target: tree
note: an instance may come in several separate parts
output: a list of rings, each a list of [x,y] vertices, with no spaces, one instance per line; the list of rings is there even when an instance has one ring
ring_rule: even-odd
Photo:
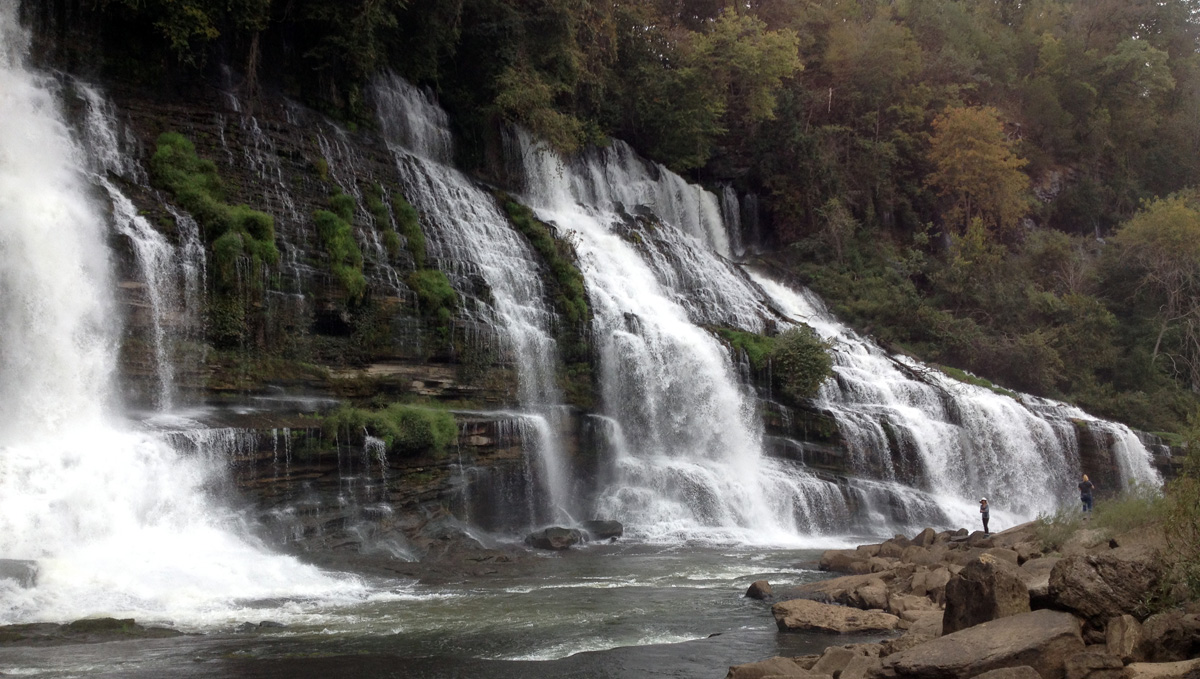
[[[1011,142],[1007,140],[997,111],[990,107],[961,107],[948,109],[933,121],[933,134],[928,155],[935,168],[926,181],[950,204],[945,213],[946,221],[963,228],[977,217],[996,233],[1010,232],[1027,212],[1029,179],[1021,170],[1028,162],[1014,153]]]
[[[1137,276],[1136,294],[1146,299],[1148,305],[1156,308],[1155,317],[1157,332],[1150,360],[1152,365],[1163,355],[1172,362],[1176,374],[1183,373],[1193,390],[1200,388],[1200,208],[1196,194],[1177,194],[1167,198],[1152,201],[1118,230],[1113,240],[1120,253],[1120,261],[1134,269]],[[1169,335],[1174,337],[1169,347],[1166,341]]]

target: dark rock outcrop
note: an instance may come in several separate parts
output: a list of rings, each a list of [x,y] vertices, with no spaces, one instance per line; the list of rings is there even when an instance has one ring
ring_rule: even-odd
[[[1101,627],[1112,617],[1129,614],[1143,621],[1148,614],[1145,604],[1146,594],[1154,590],[1160,578],[1160,565],[1148,558],[1126,557],[1112,554],[1065,557],[1052,568],[1049,584],[1049,596],[1056,608],[1074,612],[1097,628]]]
[[[948,634],[985,622],[1030,611],[1029,593],[1015,566],[986,555],[969,564],[957,575],[950,579],[945,590],[946,606],[943,621],[943,633]]]
[[[583,539],[580,530],[558,527],[550,527],[530,534],[526,539],[526,543],[535,548],[560,551],[565,550],[579,543]]]

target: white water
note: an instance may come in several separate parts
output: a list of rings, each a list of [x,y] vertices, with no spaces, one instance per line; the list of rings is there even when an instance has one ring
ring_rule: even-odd
[[[119,191],[83,169],[105,166],[105,161],[90,157],[74,142],[62,118],[52,81],[31,72],[23,65],[28,36],[18,25],[14,3],[0,3],[0,204],[0,444],[0,558],[37,560],[38,584],[26,590],[7,580],[0,582],[0,623],[72,619],[95,615],[135,617],[144,622],[171,620],[183,628],[246,620],[253,600],[287,596],[296,615],[305,615],[305,597],[354,598],[365,591],[358,581],[336,579],[289,558],[272,555],[248,535],[236,516],[214,501],[213,489],[220,485],[223,461],[204,455],[182,456],[159,435],[135,431],[112,416],[110,395],[118,335],[111,295],[113,284],[105,241],[109,225],[90,185],[96,180],[117,204],[116,226],[139,238],[136,220],[121,221]]]
[[[564,521],[574,515],[568,475],[561,446],[561,394],[556,381],[557,347],[552,331],[559,319],[547,303],[540,269],[531,247],[499,211],[496,200],[451,165],[452,141],[446,114],[426,94],[394,76],[379,79],[374,89],[381,125],[405,183],[407,197],[422,215],[423,225],[437,227],[426,231],[430,259],[446,271],[478,322],[495,331],[516,365],[520,405],[535,412],[546,426],[540,427],[534,452],[540,464],[551,509],[557,514],[549,520]],[[491,305],[473,298],[471,278],[482,278],[491,294]]]
[[[750,284],[720,260],[708,246],[728,250],[728,240],[714,237],[711,220],[721,221],[717,199],[660,167],[649,168],[620,142],[568,164],[520,132],[515,145],[525,171],[526,199],[542,219],[568,232],[579,254],[594,316],[593,332],[600,356],[600,380],[604,414],[611,420],[612,478],[599,497],[597,514],[622,520],[637,537],[652,541],[703,540],[791,545],[823,532],[831,515],[846,513],[843,497],[837,489],[798,468],[762,457],[762,435],[754,397],[741,386],[726,348],[696,323],[714,323],[760,330],[767,312]],[[626,235],[627,216],[651,208],[663,223],[641,231],[641,239]]]
[[[976,525],[980,497],[988,497],[995,526],[1006,527],[1074,503],[1080,467],[1075,421],[1086,422],[1089,429],[1110,436],[1115,442],[1110,451],[1119,468],[1122,483],[1162,484],[1146,449],[1128,427],[1098,419],[1066,404],[1020,395],[1018,399],[958,381],[904,356],[891,356],[835,319],[809,290],[796,291],[757,273],[750,275],[792,319],[809,325],[833,345],[835,379],[826,380],[817,397],[818,406],[835,417],[860,474],[905,484],[934,495],[946,515],[961,525]],[[909,463],[907,468],[895,468],[894,457]]]

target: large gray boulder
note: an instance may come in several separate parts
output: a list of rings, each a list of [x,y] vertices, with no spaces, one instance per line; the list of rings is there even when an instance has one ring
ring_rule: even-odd
[[[983,556],[969,564],[957,575],[950,579],[945,590],[946,605],[942,628],[946,635],[985,622],[1030,611],[1029,593],[1015,566],[991,556]]]
[[[1027,665],[1034,668],[1042,679],[1064,679],[1066,659],[1084,649],[1081,633],[1081,620],[1068,613],[1040,610],[983,623],[927,642],[887,657],[876,678],[945,679],[967,679],[991,670]]]
[[[836,633],[846,633],[866,631],[888,631],[896,628],[900,618],[880,611],[865,611],[843,606],[831,605],[809,600],[799,599],[777,603],[771,608],[779,631],[812,631]]]
[[[623,524],[617,521],[611,520],[590,520],[582,523],[581,528],[588,534],[589,539],[597,541],[606,540],[613,540],[623,536]]]
[[[1148,613],[1144,603],[1147,592],[1155,591],[1161,574],[1161,566],[1151,559],[1122,557],[1111,553],[1096,555],[1082,555],[1063,558],[1052,568],[1049,585],[1049,597],[1055,607],[1074,612],[1098,629],[1111,618],[1127,614],[1144,621]]]
[[[560,551],[568,549],[582,540],[582,535],[579,530],[560,527],[550,527],[530,534],[526,539],[526,543],[535,548]]]

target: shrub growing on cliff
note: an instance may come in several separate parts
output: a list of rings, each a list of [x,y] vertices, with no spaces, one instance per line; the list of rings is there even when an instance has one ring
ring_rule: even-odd
[[[832,374],[832,361],[829,351],[830,345],[819,337],[811,327],[801,325],[790,328],[778,336],[768,356],[771,363],[773,385],[789,397],[799,400],[813,396],[824,380]]]
[[[252,264],[248,283],[257,287],[261,280],[261,267],[278,262],[279,254],[274,242],[274,222],[272,216],[243,205],[232,206],[225,202],[224,185],[213,162],[199,157],[192,142],[180,134],[168,131],[159,136],[156,143],[156,151],[150,163],[153,182],[172,193],[179,205],[189,212],[203,228],[205,238],[213,252],[213,279],[219,292],[228,293],[234,291],[239,283],[237,263],[240,258],[248,258]]]
[[[392,198],[393,208],[396,218],[398,231],[405,239],[416,269],[425,269],[427,257],[425,238],[419,223],[419,216],[415,208],[400,193],[395,193]]]
[[[369,410],[345,406],[326,416],[322,422],[322,430],[326,439],[362,444],[367,434],[383,440],[389,452],[405,456],[428,455],[441,456],[457,440],[458,430],[454,416],[446,411],[396,403],[381,410]]]
[[[501,194],[500,198],[510,221],[525,237],[549,268],[554,284],[556,305],[569,326],[578,327],[587,322],[590,312],[583,275],[575,264],[575,254],[568,242],[555,238],[548,226],[536,218],[531,209]]]
[[[358,245],[354,238],[352,223],[355,202],[352,197],[339,192],[330,198],[329,204],[333,211],[320,210],[313,214],[318,235],[326,252],[329,256],[331,270],[352,299],[360,299],[366,290],[366,280],[362,273],[363,259]]]
[[[776,344],[775,338],[728,328],[713,328],[714,332],[733,348],[734,350],[744,352],[752,368],[756,371],[763,371],[768,365],[768,359]]]
[[[429,319],[433,319],[443,324],[449,322],[453,310],[458,306],[458,296],[444,273],[436,269],[422,269],[409,275],[406,281],[417,295],[419,304],[423,314]]]

